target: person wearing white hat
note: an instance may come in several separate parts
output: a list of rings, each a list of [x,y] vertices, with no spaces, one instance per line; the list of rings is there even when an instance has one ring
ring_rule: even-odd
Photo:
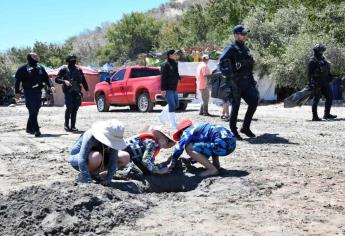
[[[81,135],[70,151],[70,157],[69,162],[76,170],[80,171],[81,176],[80,181],[84,183],[92,183],[92,180],[99,180],[99,173],[103,172],[107,170],[107,174],[105,179],[101,180],[101,183],[106,185],[110,183],[116,171],[116,163],[118,155],[118,150],[125,149],[126,145],[123,135],[124,135],[124,127],[122,123],[115,119],[104,121],[100,121],[93,124],[91,128]]]
[[[211,74],[211,72],[208,66],[209,56],[208,54],[204,54],[202,57],[202,61],[198,67],[197,70],[197,86],[200,93],[202,99],[202,103],[200,109],[199,115],[209,116],[210,115],[208,111],[209,94],[209,90],[207,86],[207,83],[206,76]]]

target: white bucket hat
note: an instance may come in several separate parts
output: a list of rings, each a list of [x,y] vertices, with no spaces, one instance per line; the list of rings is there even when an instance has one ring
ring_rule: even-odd
[[[160,132],[161,133],[170,140],[170,141],[175,143],[175,142],[169,131],[165,128],[163,126],[159,125],[160,126],[153,126],[153,129]]]
[[[170,141],[176,143],[173,138],[169,131],[170,130],[168,130],[164,127],[161,125],[154,126],[150,125],[151,126],[147,126],[140,131],[140,133],[143,133],[150,132],[150,133],[155,130],[158,131],[168,138]]]
[[[100,121],[93,124],[91,130],[93,137],[105,145],[112,148],[116,150],[122,150],[127,146],[125,142],[123,137],[124,133],[124,125],[119,121],[115,119],[111,119],[111,120],[104,121]]]

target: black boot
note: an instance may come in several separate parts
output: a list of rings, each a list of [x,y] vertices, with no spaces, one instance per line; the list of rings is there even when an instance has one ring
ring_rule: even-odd
[[[36,136],[34,137],[38,137],[41,136],[41,132],[38,130],[39,131],[35,131],[34,135]]]
[[[237,130],[233,131],[232,130],[233,136],[237,139],[235,140],[242,141],[243,139],[239,134],[237,131]]]
[[[208,104],[205,104],[203,107],[204,111],[205,112],[203,112],[205,116],[211,116],[208,111]]]
[[[320,119],[317,115],[315,116],[313,116],[312,121],[322,121],[321,117]]]
[[[249,137],[253,138],[257,136],[248,128],[241,128],[240,132],[244,134]]]
[[[317,112],[317,106],[314,106],[313,104],[312,110],[312,114],[313,116],[312,121],[322,121],[321,117],[320,119]]]
[[[32,127],[31,123],[28,119],[26,129],[26,133],[33,134],[35,133],[32,128]]]
[[[73,111],[71,114],[71,131],[73,132],[77,132],[78,130],[75,126],[76,123],[77,111]]]
[[[64,126],[65,131],[70,132],[68,131],[72,131],[71,130],[68,124],[65,123]]]
[[[199,112],[199,115],[204,115],[204,106],[205,105],[201,104]]]
[[[322,117],[325,119],[334,119],[338,117],[336,115],[326,114]]]

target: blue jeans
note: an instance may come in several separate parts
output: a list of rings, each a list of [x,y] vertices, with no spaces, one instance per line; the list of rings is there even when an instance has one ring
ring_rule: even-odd
[[[24,91],[25,103],[27,108],[29,112],[29,117],[27,123],[27,131],[29,131],[34,132],[39,131],[39,127],[37,119],[40,107],[41,107],[41,98],[42,94],[40,91],[36,91],[29,89],[25,89]]]
[[[81,135],[77,141],[73,146],[70,152],[70,157],[69,162],[73,168],[79,171],[79,154],[82,144],[81,139],[82,141],[83,135]]]
[[[179,104],[178,95],[176,91],[177,90],[166,90],[166,95],[165,97],[168,104],[169,110],[169,112],[175,112],[177,108],[178,110]]]

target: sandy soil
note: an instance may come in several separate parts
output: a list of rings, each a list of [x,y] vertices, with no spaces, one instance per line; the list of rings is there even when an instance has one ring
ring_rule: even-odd
[[[282,104],[258,107],[252,127],[258,138],[238,142],[237,148],[233,154],[220,160],[224,170],[220,176],[204,179],[195,176],[193,171],[177,172],[171,175],[158,178],[153,176],[139,180],[127,181],[115,180],[111,188],[98,185],[82,185],[75,182],[76,172],[65,162],[69,149],[80,134],[66,133],[63,129],[63,118],[64,108],[43,107],[38,115],[43,137],[35,138],[26,134],[24,129],[28,110],[23,106],[0,108],[0,235],[186,235],[345,235],[345,107],[335,107],[331,112],[341,117],[335,121],[310,122],[311,113],[309,105],[301,108],[284,109]],[[99,113],[94,106],[80,108],[78,115],[78,128],[85,131],[93,121],[116,118],[126,123],[126,136],[132,135],[145,125],[157,122],[158,106],[154,112],[145,114],[130,111],[126,108],[113,108],[112,112]],[[229,126],[217,117],[198,117],[197,105],[191,105],[186,112],[177,114],[178,119],[189,118],[196,122],[207,122]],[[212,105],[209,112],[219,115],[221,108]],[[239,118],[243,117],[246,107],[242,106]],[[162,154],[162,160],[170,154],[165,150]]]

